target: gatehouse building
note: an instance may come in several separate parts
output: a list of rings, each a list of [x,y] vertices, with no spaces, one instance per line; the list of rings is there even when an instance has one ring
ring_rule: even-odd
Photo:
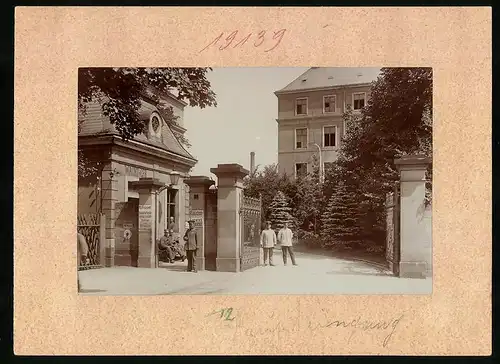
[[[186,103],[169,94],[160,94],[161,100],[171,106],[178,119],[175,124],[167,123],[156,103],[144,96],[139,112],[141,119],[145,121],[147,126],[145,131],[131,140],[124,141],[106,116],[102,114],[100,104],[96,102],[88,104],[86,113],[79,115],[79,126],[78,148],[83,151],[98,171],[84,178],[79,177],[78,186],[78,205],[79,229],[87,232],[90,248],[96,250],[90,257],[94,265],[151,267],[155,266],[155,241],[162,235],[168,221],[173,216],[176,234],[182,233],[189,217],[189,186],[184,183],[197,160],[186,150],[176,137],[173,132],[182,134],[187,130],[183,128],[183,113]],[[101,236],[93,238],[89,232],[92,226],[97,226],[101,221],[106,227],[93,235]]]

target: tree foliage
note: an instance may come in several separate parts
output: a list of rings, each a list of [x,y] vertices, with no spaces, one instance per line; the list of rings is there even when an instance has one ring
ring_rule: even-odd
[[[206,76],[212,68],[133,68],[129,67],[117,68],[109,67],[105,68],[78,68],[78,106],[80,114],[85,115],[88,103],[97,101],[101,106],[103,115],[109,117],[110,122],[124,140],[128,140],[143,132],[146,125],[144,120],[141,120],[139,113],[141,102],[144,98],[151,100],[156,104],[166,122],[171,124],[177,122],[177,118],[174,114],[172,107],[163,102],[159,94],[170,94],[194,107],[204,108],[210,106],[217,106],[215,95]],[[79,172],[85,173],[89,166],[85,162],[85,157],[79,156]],[[189,142],[182,134],[174,132],[180,142],[189,147]]]
[[[290,227],[294,227],[294,219],[291,213],[292,209],[289,204],[285,195],[282,191],[278,191],[271,202],[269,206],[269,219],[272,223],[272,227],[276,230],[283,228],[285,223],[288,223]]]
[[[363,214],[359,217],[360,235],[365,244],[383,246],[384,228],[384,203],[386,193],[391,192],[399,176],[394,164],[394,159],[409,154],[424,154],[432,158],[432,68],[383,68],[379,79],[373,84],[369,101],[360,114],[354,114],[349,108],[343,116],[347,129],[340,148],[339,157],[334,168],[335,172],[327,175],[325,191],[328,196],[332,195],[334,186],[341,181],[354,191]],[[429,180],[429,191],[431,185]]]
[[[337,247],[341,246],[350,248],[355,247],[360,243],[360,223],[359,219],[360,215],[357,195],[350,187],[345,185],[344,182],[339,182],[329,199],[328,203],[325,210],[322,215],[322,224],[321,237],[323,246]]]
[[[311,170],[307,175],[298,177],[294,182],[296,194],[291,197],[294,208],[292,213],[296,220],[298,229],[298,234],[300,239],[310,240],[316,238],[321,224],[320,220],[323,202],[323,186],[319,179],[319,159],[315,154],[312,158],[312,166]]]
[[[296,187],[292,180],[287,175],[279,173],[278,167],[275,163],[270,165],[266,165],[261,171],[257,170],[252,174],[244,179],[245,193],[248,196],[257,198],[260,196],[262,199],[262,221],[268,220],[270,213],[269,206],[278,192],[281,191],[287,196],[296,196]]]

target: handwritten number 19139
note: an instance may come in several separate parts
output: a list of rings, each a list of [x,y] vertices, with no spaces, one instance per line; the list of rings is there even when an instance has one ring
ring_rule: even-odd
[[[267,43],[269,48],[263,50],[264,52],[268,52],[273,50],[279,46],[286,32],[286,29],[282,29],[273,32],[272,36],[267,36],[268,32],[264,29],[256,34],[250,33],[238,40],[238,30],[233,31],[229,35],[224,38],[224,33],[221,33],[200,51],[200,53],[213,46],[220,45],[218,48],[221,51],[229,48],[232,44],[232,48],[242,47],[253,38],[253,46],[256,48],[260,47],[263,43]]]

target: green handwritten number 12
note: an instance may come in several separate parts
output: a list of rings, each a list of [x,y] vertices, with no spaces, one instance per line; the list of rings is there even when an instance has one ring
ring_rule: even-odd
[[[227,308],[216,311],[212,314],[219,313],[220,313],[220,318],[222,318],[226,321],[230,321],[234,320],[235,317],[231,317],[233,310],[233,308]]]

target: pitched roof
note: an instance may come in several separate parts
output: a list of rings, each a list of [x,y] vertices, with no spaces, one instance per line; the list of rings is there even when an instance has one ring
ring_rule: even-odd
[[[381,70],[380,68],[362,67],[312,67],[289,84],[283,88],[274,93],[277,94],[292,92],[296,92],[313,89],[324,88],[348,85],[363,84],[370,83],[376,80]]]
[[[109,121],[109,118],[102,115],[100,105],[96,102],[89,104],[86,115],[80,117],[82,121],[79,136],[103,135],[108,134],[118,135]],[[163,128],[162,135],[163,142],[156,141],[148,139],[145,135],[135,135],[134,140],[139,141],[145,144],[154,146],[189,159],[196,160],[182,145],[173,133],[168,123],[165,123]],[[160,114],[159,110],[153,105],[143,101],[138,111],[140,119],[145,120],[149,120],[151,113],[156,111]]]

